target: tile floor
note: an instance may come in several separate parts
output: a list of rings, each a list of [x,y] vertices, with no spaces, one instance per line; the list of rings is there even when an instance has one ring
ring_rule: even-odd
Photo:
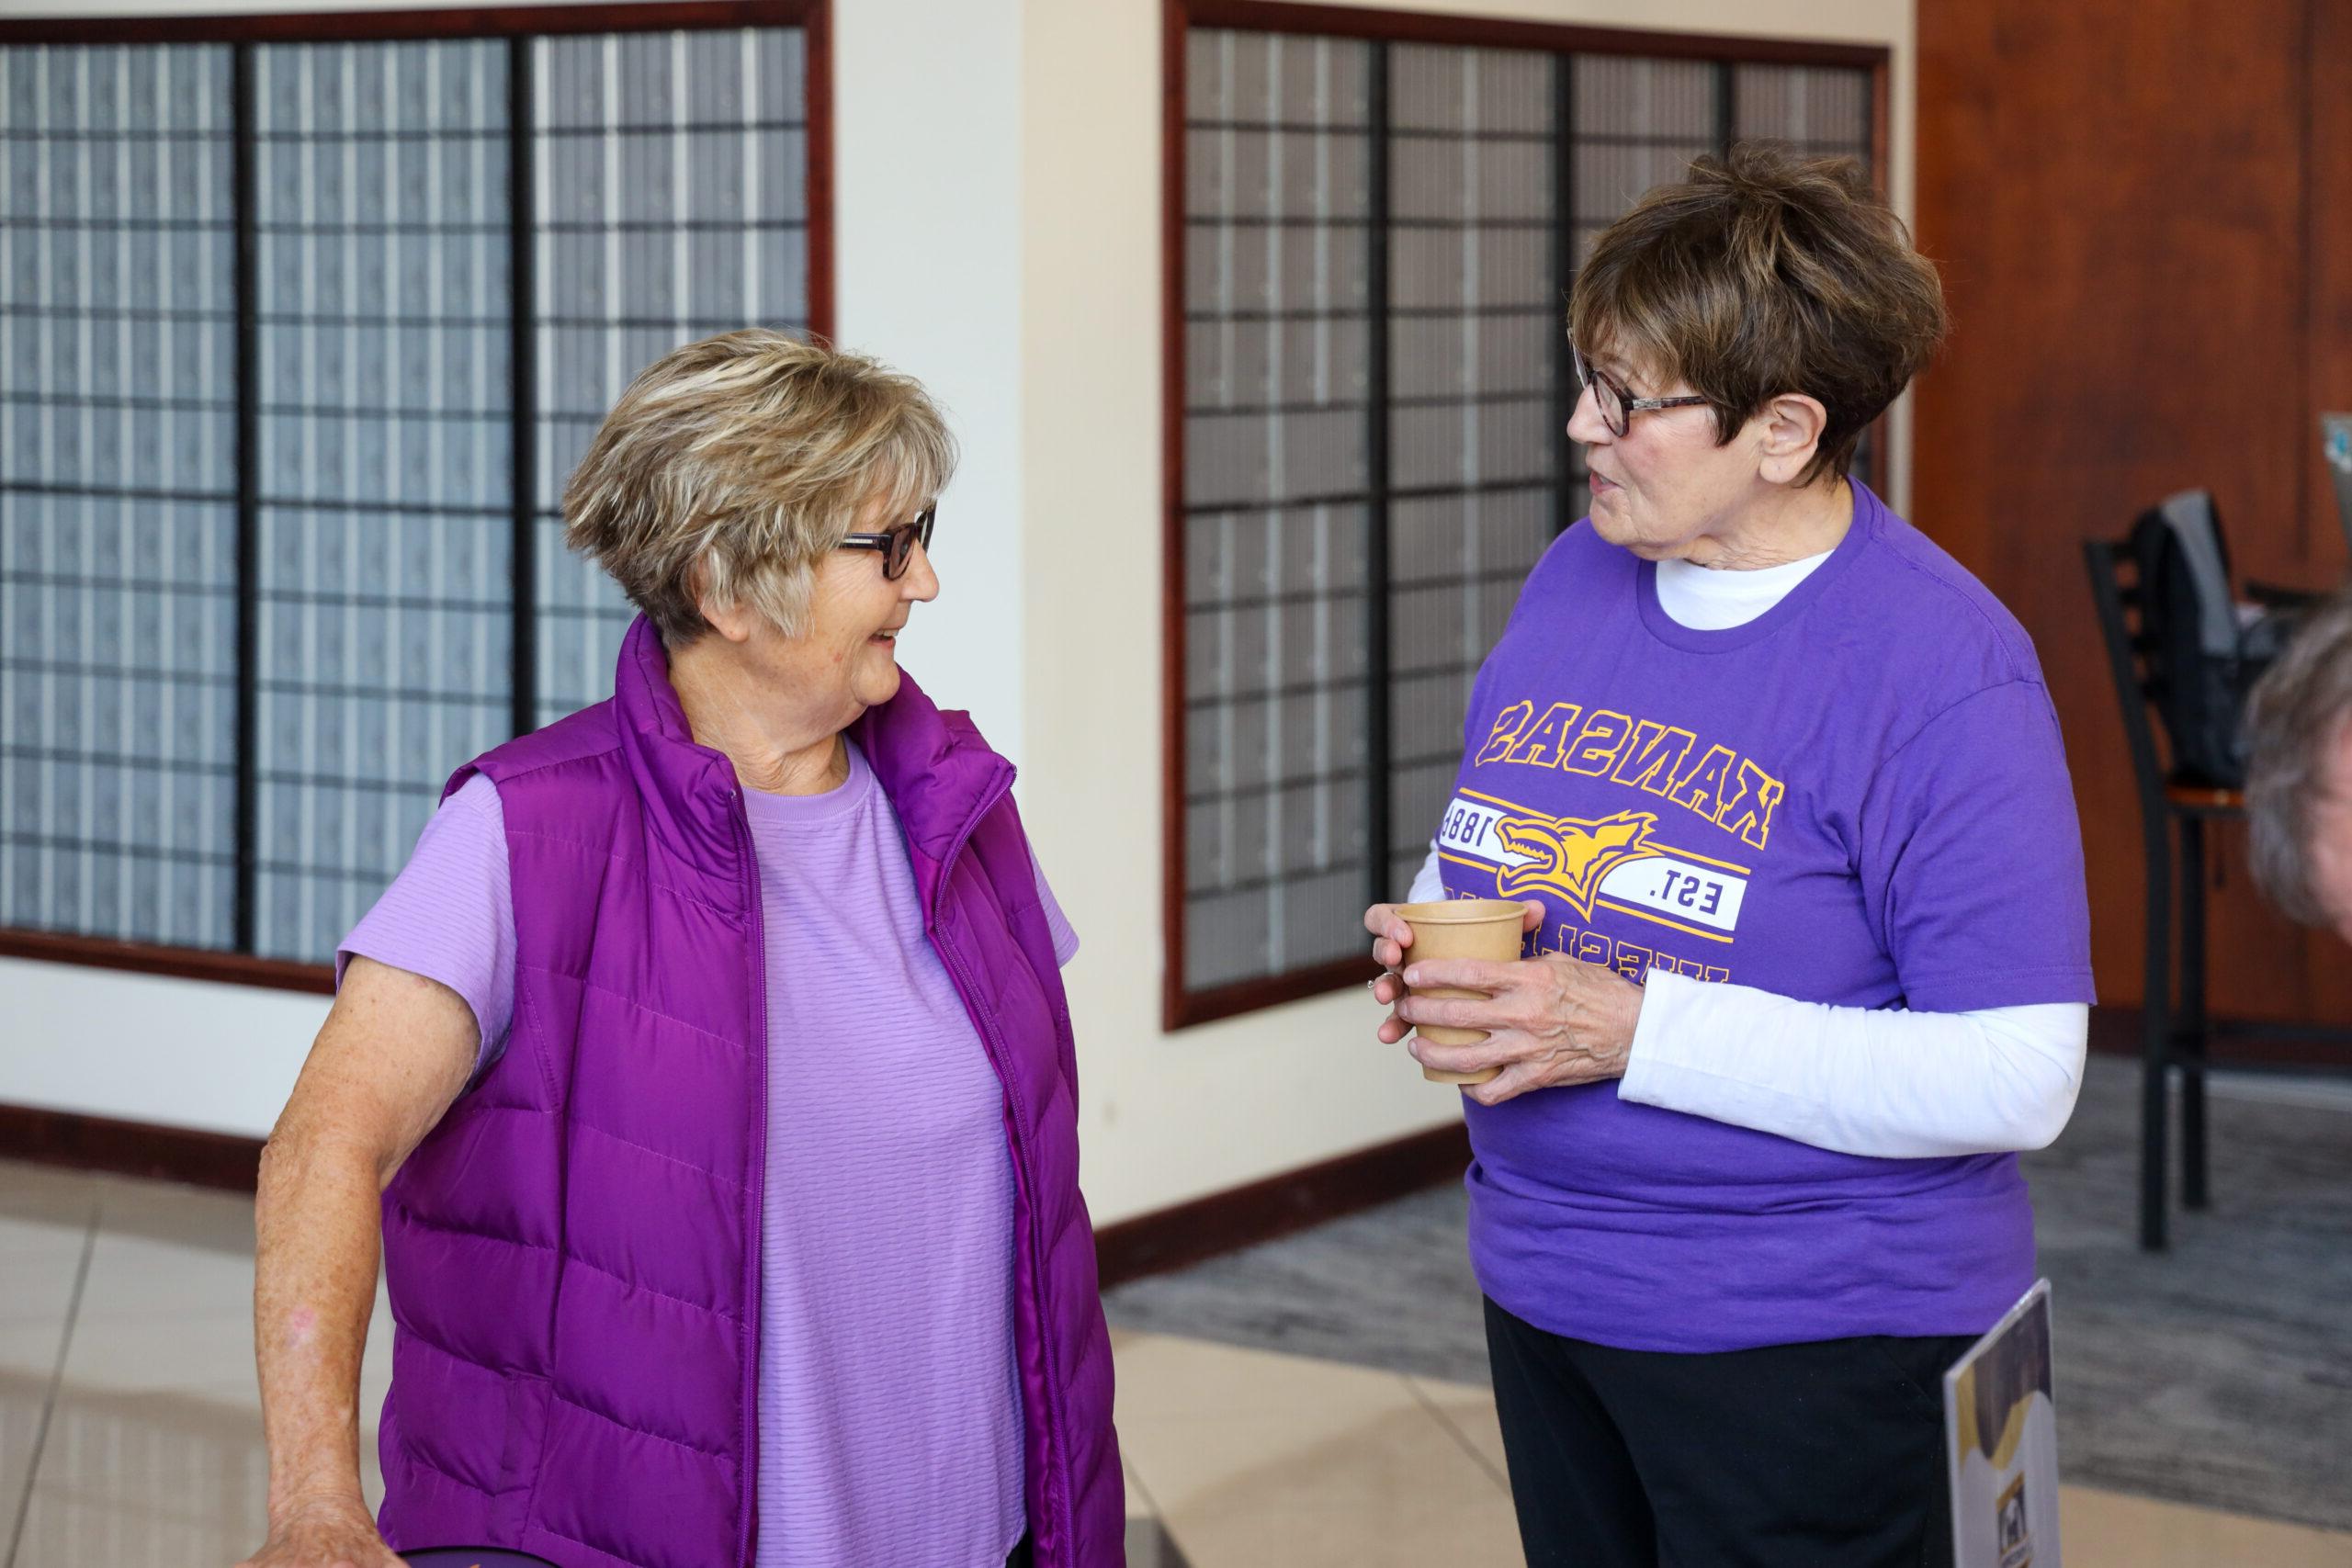
[[[236,1197],[0,1163],[0,1568],[227,1568],[259,1542],[266,1471],[249,1357],[250,1201]],[[1135,1568],[1293,1568],[1512,1564],[1520,1562],[1490,1396],[1479,1388],[1161,1335],[1114,1334]],[[2069,1490],[2064,1554],[2070,1568],[2352,1568],[2352,1538],[2103,1492]],[[375,1407],[388,1347],[379,1309],[365,1404]]]

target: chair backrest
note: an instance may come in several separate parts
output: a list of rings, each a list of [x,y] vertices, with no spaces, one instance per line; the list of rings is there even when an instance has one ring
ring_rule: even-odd
[[[2145,823],[2162,822],[2167,768],[2160,754],[2154,712],[2157,695],[2150,660],[2155,639],[2147,626],[2147,600],[2134,552],[2129,541],[2086,540],[2084,550],[2098,621],[2119,700]]]
[[[2348,543],[2352,543],[2352,413],[2335,412],[2321,414],[2322,446],[2323,456],[2331,474],[2339,520]]]

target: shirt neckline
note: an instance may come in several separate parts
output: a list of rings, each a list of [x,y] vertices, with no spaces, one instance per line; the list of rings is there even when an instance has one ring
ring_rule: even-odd
[[[1724,629],[1751,621],[1777,604],[1828,559],[1834,548],[1772,567],[1743,570],[1709,569],[1680,559],[1657,561],[1657,586],[1661,605],[1680,626],[1693,623],[1677,611],[1690,611],[1702,606],[1730,611],[1736,617],[1712,629]],[[1665,604],[1669,597],[1678,601],[1674,606]]]
[[[1861,481],[1852,479],[1853,517],[1845,536],[1822,563],[1764,613],[1739,626],[1712,630],[1685,627],[1666,612],[1657,594],[1657,562],[1640,559],[1634,587],[1639,616],[1645,630],[1657,640],[1681,650],[1701,653],[1724,652],[1743,648],[1771,635],[1801,615],[1880,533],[1886,513],[1883,502]]]
[[[747,815],[754,825],[764,823],[803,826],[828,820],[851,813],[865,804],[876,786],[876,778],[856,743],[844,734],[842,739],[849,763],[848,776],[842,784],[819,795],[786,795],[743,786],[741,791]]]

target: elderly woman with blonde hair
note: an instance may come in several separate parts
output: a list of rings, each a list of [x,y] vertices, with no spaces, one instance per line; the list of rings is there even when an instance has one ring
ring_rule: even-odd
[[[641,613],[624,638],[612,698],[458,767],[408,867],[342,946],[339,995],[265,1154],[258,1209],[256,1341],[271,1461],[268,1539],[254,1568],[383,1568],[400,1551],[460,1545],[532,1553],[567,1568],[1117,1563],[1123,1519],[1107,1344],[1077,1168],[1073,1042],[1058,970],[1076,944],[1033,859],[1009,792],[1012,773],[963,715],[937,710],[898,668],[895,638],[939,586],[926,550],[955,446],[922,388],[866,359],[750,330],[682,347],[640,374],[607,417],[565,494],[570,542],[609,570]],[[356,1439],[358,1367],[378,1272],[379,1233],[395,1325],[391,1388],[379,1429],[385,1502],[372,1521],[362,1500]]]

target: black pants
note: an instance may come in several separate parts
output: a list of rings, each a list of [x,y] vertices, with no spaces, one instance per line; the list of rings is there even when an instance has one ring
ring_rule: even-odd
[[[1674,1354],[1615,1349],[1554,1336],[1487,1301],[1486,1322],[1497,1403],[1522,1542],[1530,1568],[1950,1568],[1951,1554],[1939,1377],[1970,1344],[1968,1337],[1860,1337],[1714,1354]]]

